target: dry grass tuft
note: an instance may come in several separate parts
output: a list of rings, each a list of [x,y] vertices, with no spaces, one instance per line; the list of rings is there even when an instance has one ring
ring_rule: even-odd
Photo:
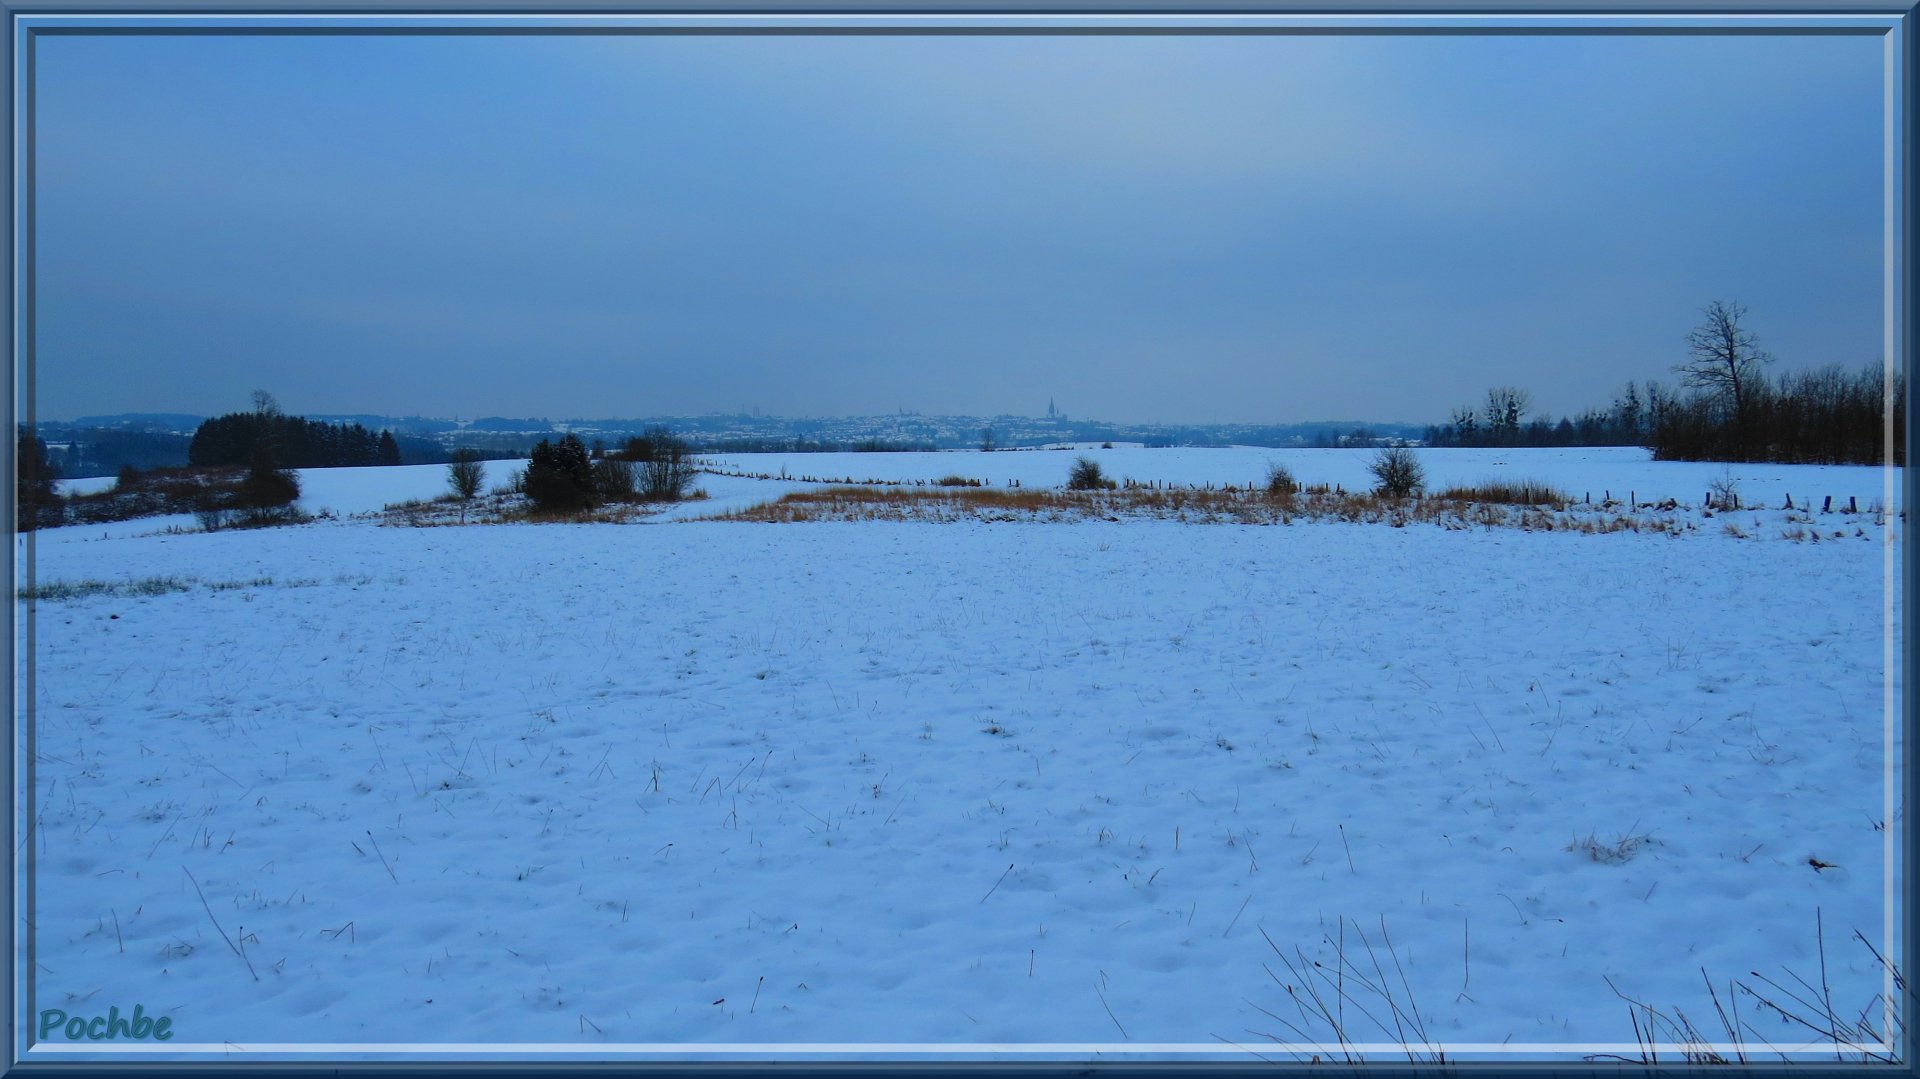
[[[1543,481],[1532,479],[1493,479],[1469,486],[1454,486],[1440,493],[1439,497],[1457,501],[1532,506],[1548,506],[1562,511],[1573,503],[1571,496]]]

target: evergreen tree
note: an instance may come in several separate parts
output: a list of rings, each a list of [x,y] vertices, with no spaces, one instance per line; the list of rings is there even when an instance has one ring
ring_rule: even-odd
[[[595,502],[595,482],[587,448],[577,436],[570,433],[562,436],[557,445],[544,439],[533,449],[525,480],[527,497],[540,509],[550,511],[567,511],[591,508]]]

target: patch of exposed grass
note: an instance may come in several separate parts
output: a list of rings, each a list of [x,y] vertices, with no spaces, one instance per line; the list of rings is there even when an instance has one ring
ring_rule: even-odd
[[[140,598],[187,592],[200,588],[215,592],[317,586],[319,579],[299,578],[280,580],[270,577],[258,577],[246,580],[207,581],[195,577],[157,576],[153,577],[112,581],[95,579],[44,582],[16,590],[16,599],[24,601],[47,602],[71,601],[99,596],[119,598]]]
[[[279,582],[274,577],[258,577],[249,580],[222,581],[206,582],[206,587],[213,591],[228,591],[277,587],[292,588],[317,586],[320,582],[316,578],[294,578]]]
[[[1622,835],[1612,842],[1601,841],[1592,833],[1583,838],[1576,838],[1565,850],[1583,853],[1598,864],[1619,865],[1631,860],[1641,849],[1655,842],[1650,835],[1636,834],[1630,829],[1628,833]]]
[[[189,591],[193,585],[193,580],[168,576],[114,581],[91,579],[67,582],[60,581],[40,583],[17,591],[17,599],[32,601],[65,601],[100,596],[155,596],[176,592]]]

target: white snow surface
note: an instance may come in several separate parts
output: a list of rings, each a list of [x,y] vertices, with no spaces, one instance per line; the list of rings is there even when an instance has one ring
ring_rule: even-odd
[[[1714,1013],[1702,979],[1819,977],[1818,916],[1835,1010],[1857,1015],[1884,983],[1856,929],[1889,955],[1904,805],[1888,813],[1902,613],[1893,608],[1903,520],[1815,513],[1820,542],[1786,540],[1777,510],[1724,515],[1693,532],[1589,535],[1366,525],[723,523],[388,528],[350,514],[443,489],[445,467],[308,471],[305,500],[344,515],[307,526],[207,534],[96,526],[48,530],[30,539],[38,583],[177,577],[187,591],[16,603],[31,672],[37,1007],[173,1015],[179,1046],[529,1044],[671,1056],[804,1043],[843,1056],[863,1046],[1078,1046],[1071,1055],[1185,1046],[1290,1059],[1270,1010],[1299,1024],[1282,959],[1378,961],[1449,1057],[1510,1043],[1522,1056],[1636,1048],[1622,993],[1699,1020]],[[1637,451],[1425,451],[1442,482],[1513,475],[1693,502],[1721,467],[1651,464]],[[1058,483],[1070,456],[1040,452],[729,457],[753,472]],[[1244,484],[1281,458],[1304,480],[1364,485],[1361,451],[1102,450],[1115,477]],[[1880,470],[1749,466],[1750,496],[1885,497]],[[705,476],[709,513],[799,485]],[[1350,1011],[1351,1041],[1400,1041]]]

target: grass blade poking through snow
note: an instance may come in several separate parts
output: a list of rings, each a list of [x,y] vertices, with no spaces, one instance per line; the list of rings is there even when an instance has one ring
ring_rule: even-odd
[[[213,914],[203,892],[190,871],[183,866],[183,871],[194,886],[202,904],[213,924],[231,950],[242,959],[254,980],[259,981],[258,976],[245,954],[224,931]]]

